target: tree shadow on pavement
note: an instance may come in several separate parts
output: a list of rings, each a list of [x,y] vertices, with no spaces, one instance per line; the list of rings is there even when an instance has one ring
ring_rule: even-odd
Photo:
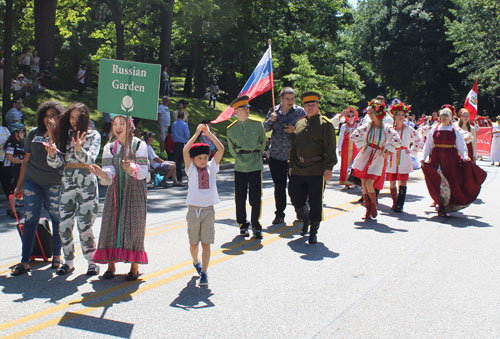
[[[185,288],[180,291],[178,296],[171,302],[170,306],[173,307],[182,309],[187,311],[206,308],[210,307],[214,307],[216,305],[209,298],[214,295],[210,289],[205,286],[198,287],[196,284],[197,277],[193,276],[187,284]]]
[[[60,300],[72,295],[78,292],[78,286],[85,284],[90,277],[85,274],[80,275],[71,280],[72,275],[70,274],[59,276],[55,274],[55,270],[50,268],[50,266],[46,269],[41,270],[37,265],[30,264],[32,269],[30,273],[19,276],[5,276],[0,276],[0,286],[3,286],[2,293],[9,294],[19,294],[21,297],[12,301],[17,302],[24,302],[36,299],[45,299],[50,303],[56,303]]]
[[[377,222],[377,220],[368,219],[362,222],[358,221],[353,224],[356,225],[355,229],[362,230],[371,230],[382,233],[408,232],[408,230],[404,229],[393,228],[381,223]]]
[[[306,243],[308,237],[301,237],[294,240],[288,242],[288,245],[293,251],[304,254],[300,256],[301,259],[311,261],[320,261],[326,258],[335,258],[339,256],[339,254],[332,251],[326,246],[321,242],[311,245]]]

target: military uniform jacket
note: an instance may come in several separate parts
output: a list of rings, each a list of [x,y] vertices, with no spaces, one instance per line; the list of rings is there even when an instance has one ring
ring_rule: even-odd
[[[325,170],[332,170],[333,166],[337,163],[336,148],[335,130],[330,120],[320,114],[309,117],[302,118],[297,121],[295,130],[292,136],[289,165],[292,170],[292,174],[303,176],[323,176]]]
[[[242,172],[250,172],[263,170],[262,152],[265,150],[266,144],[266,137],[264,128],[261,122],[248,119],[244,122],[237,120],[228,126],[227,137],[230,154],[235,158],[235,171]]]

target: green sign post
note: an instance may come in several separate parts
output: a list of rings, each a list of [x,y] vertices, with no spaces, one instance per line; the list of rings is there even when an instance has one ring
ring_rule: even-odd
[[[157,109],[161,66],[158,64],[151,64],[119,60],[105,59],[101,59],[100,62],[98,88],[98,111],[116,114],[123,114],[146,119],[157,120]]]

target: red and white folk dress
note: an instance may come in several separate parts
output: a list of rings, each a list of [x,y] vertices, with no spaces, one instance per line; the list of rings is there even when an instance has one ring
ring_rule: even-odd
[[[346,123],[341,127],[339,135],[338,151],[341,153],[341,163],[339,181],[339,185],[350,185],[351,183],[347,181],[347,171],[356,157],[359,151],[354,141],[349,137],[359,125],[356,121],[351,125]]]
[[[390,153],[387,159],[386,178],[387,181],[408,181],[409,175],[413,170],[411,158],[412,155],[416,155],[423,147],[423,142],[417,132],[410,126],[403,124],[401,129],[395,129],[400,137],[402,145],[396,149],[396,151]]]

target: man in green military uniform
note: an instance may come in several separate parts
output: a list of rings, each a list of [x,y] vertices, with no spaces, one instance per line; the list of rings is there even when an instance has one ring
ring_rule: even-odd
[[[306,116],[297,121],[294,133],[292,135],[289,165],[290,170],[289,193],[298,217],[303,221],[303,225],[301,235],[306,235],[310,223],[309,244],[317,243],[317,233],[320,223],[323,218],[322,203],[325,182],[332,178],[332,167],[337,164],[335,130],[331,121],[319,112],[319,103],[320,95],[315,92],[304,92],[301,97]],[[305,205],[308,197],[310,209]]]
[[[264,128],[262,123],[248,119],[250,110],[249,100],[249,96],[242,96],[237,98],[230,104],[235,110],[237,116],[237,120],[228,126],[227,135],[228,144],[230,153],[235,159],[235,193],[236,215],[237,222],[240,226],[240,234],[244,236],[249,236],[248,229],[250,224],[247,220],[246,215],[246,199],[248,194],[251,207],[251,223],[254,237],[258,239],[262,239],[262,227],[259,221],[261,212],[262,180],[262,172],[263,168],[262,153],[265,149],[266,145],[266,137]]]

